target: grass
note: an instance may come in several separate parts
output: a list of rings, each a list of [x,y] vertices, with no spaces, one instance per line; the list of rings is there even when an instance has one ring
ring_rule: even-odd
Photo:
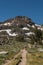
[[[9,44],[0,46],[0,51],[7,51],[8,53],[4,55],[0,55],[0,65],[1,65],[6,61],[4,60],[9,60],[13,59],[14,56],[20,52],[20,51],[24,46],[25,45],[21,42],[16,42],[15,40],[15,44],[7,45]],[[14,63],[17,61],[18,62],[17,58]]]
[[[19,62],[21,55],[17,53],[16,54],[12,51],[10,51],[10,53],[9,51],[7,55],[1,54],[0,57],[0,65],[1,65],[6,62],[6,60],[12,61],[7,65],[15,65]],[[18,54],[16,58],[13,57],[17,54]]]
[[[43,52],[38,52],[36,48],[33,48],[29,49],[28,47],[28,43],[26,42],[21,42],[13,40],[13,42],[10,42],[13,44],[7,44],[0,46],[0,51],[8,51],[8,54],[4,55],[0,55],[0,65],[1,65],[6,62],[5,61],[5,60],[9,60],[13,59],[12,62],[8,65],[15,65],[19,62],[20,58],[20,56],[19,56],[15,59],[12,58],[21,51],[20,50],[24,48],[26,45],[27,47],[27,52],[28,50],[27,59],[27,65],[43,65]],[[11,39],[11,41],[12,41],[12,40]]]
[[[0,65],[3,65],[1,64],[5,63],[5,58],[7,57],[3,54],[0,54]]]
[[[43,65],[43,52],[39,53],[41,52],[36,52],[32,53],[28,53],[27,56],[27,65]]]
[[[43,65],[43,52],[36,52],[38,51],[34,52],[29,52],[28,50],[27,57],[27,65]],[[1,65],[6,62],[4,61],[7,60],[12,60],[11,63],[7,64],[10,65],[16,65],[20,60],[21,55],[18,55],[16,59],[13,59],[16,54],[19,54],[14,52],[15,51],[9,51],[7,55],[1,54],[0,57],[0,65]],[[31,49],[32,50],[36,51],[35,50],[35,49]],[[30,49],[29,49],[29,50],[30,50]]]

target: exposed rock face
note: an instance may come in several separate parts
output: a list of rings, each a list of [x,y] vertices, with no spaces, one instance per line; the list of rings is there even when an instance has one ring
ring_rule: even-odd
[[[31,19],[25,16],[18,16],[12,19],[9,19],[3,22],[4,25],[9,25],[14,24],[18,24],[18,25],[22,23],[22,24],[25,23],[26,25],[26,23],[31,25],[34,24]]]
[[[17,17],[11,19],[9,19],[3,22],[3,23],[0,23],[0,38],[5,37],[6,36],[7,37],[8,36],[8,37],[16,37],[19,38],[19,41],[21,39],[23,40],[23,37],[25,39],[25,42],[27,40],[30,43],[32,40],[33,42],[37,42],[37,39],[36,38],[38,38],[37,36],[41,37],[41,39],[40,40],[43,40],[42,32],[43,33],[43,27],[40,25],[35,24],[31,19],[32,19],[25,16],[17,16]],[[38,33],[38,31],[41,31]],[[36,34],[39,34],[36,36]],[[29,40],[31,40],[29,41]],[[40,33],[40,34],[39,33]],[[41,35],[41,36],[40,36]]]

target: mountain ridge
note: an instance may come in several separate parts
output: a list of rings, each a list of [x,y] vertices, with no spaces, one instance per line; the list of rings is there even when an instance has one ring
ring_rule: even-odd
[[[0,24],[0,35],[2,37],[2,36],[15,37],[16,38],[16,41],[18,39],[19,41],[22,41],[25,40],[25,41],[28,41],[29,43],[31,43],[33,39],[33,45],[35,42],[38,42],[38,40],[41,40],[40,43],[42,43],[43,44],[43,42],[41,42],[43,40],[43,27],[41,25],[38,25],[34,23],[31,18],[29,18],[25,16],[18,16],[12,19],[10,19],[3,22],[3,23]],[[39,39],[38,38],[39,38]],[[37,39],[38,39],[38,40]]]

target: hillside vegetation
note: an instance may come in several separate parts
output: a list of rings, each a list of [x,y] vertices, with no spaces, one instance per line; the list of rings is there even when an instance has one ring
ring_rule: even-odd
[[[4,65],[5,64],[5,65],[21,65],[21,63],[22,63],[22,65],[23,65],[23,64],[25,60],[24,61],[22,61],[23,60],[22,56],[24,53],[27,54],[25,55],[26,63],[25,63],[26,65],[43,65],[43,25],[39,25],[33,22],[32,19],[25,16],[17,16],[17,17],[11,19],[9,19],[1,23],[0,23],[0,65]],[[21,49],[23,51],[25,49],[25,52],[23,52],[23,54],[22,54]],[[16,58],[14,58],[17,55],[17,57]],[[26,51],[27,53],[25,53]],[[10,63],[10,62],[12,62]],[[22,62],[20,63],[20,62]],[[19,53],[20,53],[20,54]],[[19,55],[18,54],[19,54]],[[6,63],[7,63],[7,64]]]

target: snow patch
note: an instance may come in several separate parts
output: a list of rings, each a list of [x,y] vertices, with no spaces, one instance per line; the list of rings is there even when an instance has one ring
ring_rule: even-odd
[[[41,25],[35,24],[35,26],[40,27],[41,27]]]
[[[32,24],[32,28],[35,28],[34,24],[33,26]]]
[[[39,28],[42,32],[43,30],[43,28],[38,27],[38,30]]]
[[[25,30],[29,30],[29,28],[25,27],[21,29]]]
[[[31,25],[27,24],[28,27],[31,27],[29,26]]]
[[[9,52],[3,51],[1,51],[0,54],[5,54]]]
[[[0,30],[0,32],[5,31],[10,35],[8,36],[15,36],[19,34],[14,33],[16,32],[12,33],[11,34],[11,29],[6,29],[8,30],[4,29],[6,30]]]
[[[29,33],[25,33],[25,35],[30,36],[31,35],[35,35],[35,33],[31,32],[27,32]]]
[[[38,51],[43,52],[43,49],[42,48],[38,48]]]
[[[4,23],[5,27],[7,25],[9,25],[10,27],[11,23]]]

